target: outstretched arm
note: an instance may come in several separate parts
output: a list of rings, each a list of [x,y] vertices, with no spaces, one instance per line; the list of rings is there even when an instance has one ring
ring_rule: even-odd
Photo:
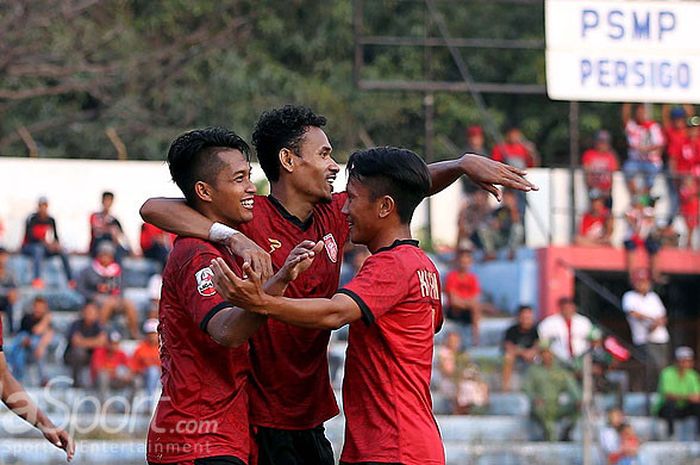
[[[432,185],[430,196],[438,193],[453,183],[462,175],[467,175],[480,187],[489,192],[500,201],[501,197],[500,190],[495,186],[500,185],[505,187],[525,191],[538,190],[539,188],[524,178],[526,171],[493,160],[477,154],[466,153],[459,158],[447,161],[433,163],[428,166],[431,175]]]
[[[45,414],[36,405],[31,399],[20,383],[12,376],[6,363],[4,355],[0,352],[0,380],[2,384],[0,387],[0,395],[4,404],[21,418],[28,422],[41,431],[45,438],[55,446],[62,449],[66,452],[67,460],[71,461],[74,455],[75,449],[75,445],[73,439],[62,428],[57,428]]]
[[[212,228],[213,222],[200,213],[188,206],[184,199],[166,198],[150,198],[141,206],[140,213],[143,220],[164,230],[179,235],[225,243],[235,255],[239,256],[246,262],[251,264],[253,269],[261,273],[265,279],[273,275],[270,255],[246,236],[220,224],[216,232],[224,230],[223,234],[211,234],[216,231]]]

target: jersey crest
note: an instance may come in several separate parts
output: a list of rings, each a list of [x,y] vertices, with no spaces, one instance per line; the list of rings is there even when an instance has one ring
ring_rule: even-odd
[[[338,246],[334,237],[331,232],[323,237],[324,245],[328,256],[332,263],[336,263],[338,258]]]

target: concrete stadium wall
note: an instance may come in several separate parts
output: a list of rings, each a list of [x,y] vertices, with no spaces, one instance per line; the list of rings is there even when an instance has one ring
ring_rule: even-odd
[[[114,213],[121,221],[134,250],[139,250],[138,241],[141,221],[137,211],[146,198],[154,196],[166,196],[181,197],[180,190],[171,182],[165,163],[155,161],[121,161],[54,159],[35,159],[0,157],[0,219],[4,224],[4,237],[0,237],[0,244],[13,249],[20,247],[26,217],[35,210],[37,198],[43,194],[49,197],[51,214],[56,218],[62,242],[69,251],[83,252],[87,249],[89,240],[88,218],[90,213],[99,209],[101,192],[108,189],[115,193]],[[531,169],[528,177],[540,186],[540,191],[527,195],[531,207],[526,216],[527,246],[534,248],[544,247],[550,242],[555,245],[568,244],[570,228],[570,177],[567,169]],[[460,183],[456,183],[431,199],[431,233],[437,244],[452,246],[456,243],[458,213],[464,201]],[[620,244],[625,227],[621,218],[629,199],[621,173],[616,173],[614,183],[614,213],[618,218],[615,230],[615,241]],[[576,176],[577,213],[583,213],[587,205],[582,173],[578,172]],[[412,225],[415,232],[427,226],[427,201],[417,211]],[[659,177],[653,190],[655,194],[665,198],[665,182]],[[344,167],[335,183],[337,192],[344,189],[346,183]],[[264,177],[261,169],[253,164],[253,177],[256,182]],[[665,212],[669,203],[662,199],[656,211]]]

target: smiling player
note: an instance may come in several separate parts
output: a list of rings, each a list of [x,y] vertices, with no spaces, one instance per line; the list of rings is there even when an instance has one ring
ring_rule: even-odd
[[[440,436],[432,411],[430,385],[433,351],[433,335],[442,323],[439,277],[434,265],[411,238],[410,221],[416,207],[430,191],[430,178],[427,166],[415,153],[404,149],[386,147],[357,152],[350,157],[348,164],[348,198],[343,208],[348,217],[351,241],[366,245],[372,254],[366,261],[356,277],[329,299],[294,299],[271,296],[264,292],[258,275],[248,269],[250,280],[239,279],[220,258],[213,262],[214,283],[224,299],[248,309],[294,325],[310,328],[334,329],[350,323],[343,392],[346,427],[341,463],[362,464],[442,465],[446,462]]]

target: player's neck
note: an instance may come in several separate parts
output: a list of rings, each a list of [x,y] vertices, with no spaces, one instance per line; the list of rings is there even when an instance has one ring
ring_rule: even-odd
[[[306,196],[287,184],[279,182],[276,182],[270,186],[270,195],[276,199],[284,208],[287,212],[296,217],[302,221],[306,221],[311,215],[316,204]]]
[[[411,233],[409,225],[397,225],[397,226],[384,229],[378,232],[372,240],[367,244],[366,244],[371,253],[375,253],[378,250],[392,245],[396,240],[403,240],[412,239]]]

